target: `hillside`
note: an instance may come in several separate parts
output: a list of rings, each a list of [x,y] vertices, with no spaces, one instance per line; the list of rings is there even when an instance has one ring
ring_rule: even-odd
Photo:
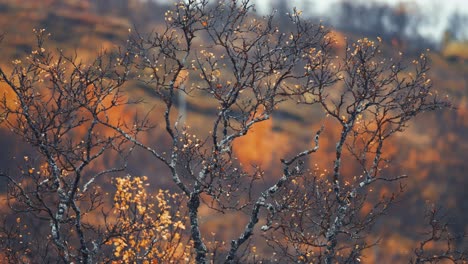
[[[407,128],[406,133],[392,139],[387,148],[387,155],[393,162],[387,173],[398,175],[405,174],[411,176],[405,183],[411,192],[406,192],[389,216],[382,219],[376,227],[376,237],[386,235],[379,246],[369,252],[367,261],[371,263],[377,258],[392,261],[399,260],[410,252],[418,238],[412,231],[424,217],[424,207],[434,204],[444,207],[452,222],[453,231],[458,233],[468,230],[468,196],[463,188],[468,184],[466,156],[468,152],[468,76],[468,65],[464,61],[450,60],[437,51],[429,51],[432,62],[430,77],[441,96],[445,96],[452,102],[454,109],[425,114]],[[141,10],[141,6],[130,8],[128,14],[120,14],[116,11],[98,12],[92,1],[25,1],[1,0],[0,5],[0,26],[6,33],[2,44],[2,59],[0,63],[7,69],[11,67],[11,61],[31,52],[34,41],[33,28],[44,28],[51,33],[49,47],[60,49],[87,61],[103,50],[111,50],[125,43],[130,28],[136,23],[135,18]],[[258,164],[270,171],[278,170],[281,165],[278,161],[284,154],[291,153],[312,142],[311,133],[325,123],[325,129],[332,132],[323,141],[321,159],[310,161],[310,166],[331,167],[334,145],[327,143],[338,136],[335,125],[320,112],[306,112],[303,106],[292,103],[282,104],[271,120],[257,127],[235,145],[234,153],[242,164]],[[214,104],[202,96],[187,98],[187,123],[195,130],[208,135],[207,120],[215,114]],[[0,166],[12,170],[22,158],[29,150],[7,131],[1,127],[0,148],[4,150],[0,155]],[[139,110],[161,111],[160,100],[149,87],[138,83],[132,83],[126,88],[131,99],[144,99]],[[143,155],[132,158],[133,163],[129,169],[134,175],[156,175],[162,172],[144,166],[151,161]],[[383,40],[383,56],[397,56],[401,48],[406,62],[411,63],[415,54],[406,55],[404,47],[392,45],[392,40]],[[346,38],[350,40],[362,37],[341,32],[335,32],[340,40],[335,52],[340,55]],[[221,230],[226,223],[222,223],[215,217],[205,217],[210,226],[205,229]],[[156,129],[156,133],[146,136],[147,140],[164,145],[167,139]],[[153,176],[150,180],[153,185],[174,188],[169,181]],[[156,18],[145,25],[144,31],[158,26]],[[123,111],[114,114],[131,116],[135,111]],[[382,188],[376,196],[387,194],[389,190]],[[157,127],[161,120],[153,119]],[[398,234],[391,230],[401,230]]]

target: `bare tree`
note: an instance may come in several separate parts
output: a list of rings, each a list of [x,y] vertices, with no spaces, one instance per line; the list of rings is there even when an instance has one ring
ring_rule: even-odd
[[[44,29],[35,32],[37,39],[37,47],[23,60],[13,60],[13,68],[9,73],[0,68],[0,77],[9,90],[5,91],[1,105],[4,117],[4,125],[33,148],[32,156],[25,156],[19,172],[11,171],[2,173],[9,181],[8,201],[12,212],[31,214],[37,223],[30,223],[27,232],[38,232],[41,228],[34,230],[35,226],[47,221],[49,229],[45,236],[47,241],[52,242],[55,253],[63,262],[69,263],[74,262],[93,263],[105,239],[99,232],[103,231],[89,223],[88,215],[102,205],[103,199],[96,183],[104,176],[125,169],[127,156],[131,153],[131,147],[125,138],[114,132],[105,133],[102,129],[102,124],[108,122],[120,122],[110,115],[112,110],[123,106],[128,103],[118,89],[126,82],[129,72],[128,53],[118,54],[101,54],[90,64],[81,63],[74,57],[67,56],[60,51],[56,52],[49,51],[44,43],[47,36]],[[95,165],[110,155],[118,161],[116,167],[101,169]],[[21,222],[21,214],[16,220]],[[21,252],[11,252],[17,254]]]
[[[225,257],[227,262],[234,261],[239,248],[251,237],[258,222],[262,208],[272,208],[267,199],[279,190],[283,184],[298,173],[293,167],[298,159],[316,151],[318,146],[299,154],[284,162],[284,172],[272,186],[253,196],[251,200],[241,203],[235,199],[244,195],[249,182],[254,181],[263,171],[252,174],[246,173],[231,156],[232,142],[248,133],[254,124],[267,120],[280,102],[291,97],[300,97],[318,88],[331,85],[337,78],[331,67],[331,56],[328,52],[332,39],[326,36],[327,31],[322,25],[313,25],[302,20],[297,11],[290,15],[291,24],[295,24],[294,31],[288,34],[281,33],[273,23],[273,15],[261,19],[250,13],[252,6],[248,1],[223,1],[210,6],[207,1],[189,1],[177,4],[176,9],[166,12],[166,30],[148,37],[136,36],[133,43],[140,61],[138,67],[147,74],[142,81],[151,86],[167,107],[164,115],[166,131],[172,142],[168,152],[146,145],[135,137],[132,131],[127,131],[117,126],[111,126],[134,143],[147,150],[170,169],[173,181],[187,197],[192,240],[195,248],[197,263],[208,262],[208,251],[200,230],[198,209],[203,195],[208,199],[215,210],[244,210],[250,217],[245,228],[236,239],[232,240]],[[199,85],[185,88],[185,92],[193,95],[204,96],[216,102],[219,110],[213,118],[210,138],[193,135],[189,128],[178,124],[178,118],[171,115],[176,98],[178,78],[185,70],[190,78],[196,77]],[[194,38],[203,36],[209,39],[209,44],[202,48],[194,43]],[[219,50],[221,54],[215,54],[215,50]]]
[[[171,145],[168,151],[144,143],[130,132],[116,126],[111,126],[129,140],[148,151],[170,170],[172,179],[182,193],[186,195],[192,239],[197,263],[210,262],[210,252],[205,243],[206,239],[201,231],[199,209],[203,200],[212,210],[224,212],[241,211],[248,216],[247,224],[225,249],[225,263],[240,261],[255,231],[270,235],[270,242],[276,250],[280,249],[293,261],[356,262],[367,245],[362,241],[369,228],[394,200],[395,195],[375,201],[373,208],[363,216],[358,213],[376,184],[398,182],[407,176],[387,176],[380,173],[386,165],[384,142],[395,133],[403,131],[410,119],[423,112],[447,107],[448,103],[441,101],[431,88],[431,83],[427,76],[428,62],[424,53],[413,62],[413,72],[407,73],[400,61],[387,60],[379,57],[379,45],[365,38],[348,47],[345,58],[338,60],[329,52],[333,41],[324,26],[311,24],[301,18],[300,12],[295,10],[289,15],[292,31],[287,33],[280,32],[274,24],[274,14],[261,18],[250,12],[253,6],[247,1],[221,1],[212,5],[205,1],[187,1],[178,3],[175,8],[166,13],[166,30],[149,36],[136,35],[132,43],[139,60],[137,67],[144,73],[142,81],[151,87],[165,104],[165,129],[170,139]],[[233,142],[248,133],[255,124],[269,119],[279,104],[289,99],[308,105],[318,105],[339,125],[341,133],[336,145],[334,166],[324,177],[308,173],[304,162],[319,149],[319,139],[322,129],[311,135],[314,139],[314,146],[281,161],[284,170],[268,177],[274,182],[261,190],[251,186],[266,173],[259,167],[252,173],[245,171],[231,154]],[[187,95],[217,102],[217,110],[212,117],[210,136],[196,135],[189,127],[179,123],[178,115],[173,113],[178,81],[183,72],[193,85],[184,87]],[[360,170],[358,175],[347,174],[343,157],[351,157]],[[207,38],[203,45],[196,45],[195,38]],[[279,229],[286,240],[276,240]],[[296,186],[297,182],[307,183]]]
[[[376,198],[371,192],[378,189],[378,185],[399,182],[405,175],[396,176],[386,175],[384,170],[388,165],[384,144],[393,134],[403,131],[410,119],[423,112],[449,106],[432,94],[430,81],[427,77],[428,68],[427,59],[424,53],[414,62],[414,72],[404,73],[402,63],[379,58],[379,45],[367,39],[363,39],[348,47],[339,76],[344,85],[336,96],[336,88],[332,89],[319,87],[314,93],[317,97],[315,103],[319,103],[328,115],[337,122],[340,132],[335,151],[334,167],[330,170],[316,168],[299,181],[303,184],[292,185],[293,192],[287,189],[277,199],[288,199],[288,207],[280,206],[271,217],[278,223],[275,227],[287,240],[294,243],[285,243],[277,239],[270,239],[275,248],[279,248],[292,259],[299,259],[305,262],[319,262],[332,263],[336,262],[353,263],[361,256],[361,252],[370,246],[365,240],[372,224],[387,210],[398,194],[399,190],[387,197]],[[362,206],[369,201],[373,204],[371,209],[363,213]],[[358,171],[348,169],[356,166]]]
[[[429,227],[424,234],[425,238],[420,242],[419,246],[414,251],[415,257],[410,260],[410,263],[441,263],[445,261],[453,263],[465,263],[468,259],[468,252],[466,248],[466,234],[452,234],[450,230],[447,216],[442,214],[442,209],[434,207],[427,211],[426,214],[427,226]]]

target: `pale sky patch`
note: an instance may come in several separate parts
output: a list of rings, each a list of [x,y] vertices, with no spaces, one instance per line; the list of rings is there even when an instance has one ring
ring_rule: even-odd
[[[365,1],[361,0],[352,0],[355,1],[360,1],[364,3],[375,2],[386,3],[394,6],[402,3],[406,3],[410,6],[415,6],[420,11],[432,14],[430,24],[420,30],[420,33],[424,36],[432,38],[440,38],[446,28],[449,17],[455,10],[463,14],[468,14],[468,0],[405,0],[369,0]],[[305,12],[310,12],[312,9],[314,14],[319,16],[321,15],[326,16],[326,14],[330,13],[340,0],[252,0],[256,4],[258,12],[266,12],[270,9],[272,5],[281,1],[288,1],[291,6],[295,6]]]

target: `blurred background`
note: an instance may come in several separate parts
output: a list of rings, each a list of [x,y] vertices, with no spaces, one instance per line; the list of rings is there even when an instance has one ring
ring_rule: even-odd
[[[410,253],[423,231],[420,227],[427,207],[435,204],[444,208],[453,231],[457,233],[468,232],[468,195],[464,189],[468,184],[467,170],[468,134],[468,2],[461,0],[377,1],[321,0],[255,0],[256,10],[259,16],[275,11],[283,15],[296,6],[310,19],[331,27],[337,41],[335,51],[338,55],[343,52],[347,43],[363,37],[383,39],[382,50],[389,56],[401,51],[408,63],[421,53],[428,51],[432,64],[431,78],[438,93],[448,96],[455,108],[421,115],[409,127],[405,133],[393,139],[386,152],[393,163],[386,173],[411,176],[404,182],[406,191],[390,213],[379,221],[371,239],[382,238],[381,244],[369,251],[366,261],[385,260],[396,261]],[[103,49],[111,49],[126,42],[129,28],[136,28],[143,33],[163,27],[164,13],[173,3],[167,0],[0,0],[0,29],[7,34],[1,46],[2,57],[0,64],[8,69],[12,60],[31,52],[34,43],[33,28],[44,28],[52,34],[50,46],[77,53],[83,60],[90,59]],[[280,167],[279,158],[299,150],[312,141],[310,134],[325,121],[314,119],[299,106],[286,104],[273,119],[256,128],[255,132],[238,142],[234,150],[243,164],[259,164],[272,172]],[[8,132],[0,127],[0,167],[14,170],[29,149]],[[187,122],[201,133],[207,133],[204,125],[212,112],[211,106],[198,99],[187,98]],[[152,166],[148,156],[132,157],[130,172],[135,175],[148,175],[153,185],[174,188],[164,177],[150,177],[162,172]],[[136,84],[128,88],[134,98],[146,98],[143,107],[150,108],[159,101],[147,87]],[[334,145],[323,138],[321,159],[313,161],[324,167],[332,167]],[[220,223],[218,219],[206,217],[205,230],[219,229],[231,223]],[[164,145],[165,138],[162,132],[149,135],[147,141]],[[7,214],[5,202],[1,200],[2,212]],[[103,166],[113,164],[110,158]],[[391,190],[383,189],[379,193],[385,194]],[[5,196],[4,183],[0,195]],[[329,130],[333,130],[333,124],[327,124]],[[328,139],[333,139],[336,135],[330,133]],[[286,19],[285,15],[277,19]]]

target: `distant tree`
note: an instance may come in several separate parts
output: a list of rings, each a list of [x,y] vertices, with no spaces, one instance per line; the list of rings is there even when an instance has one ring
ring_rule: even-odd
[[[449,20],[446,32],[449,34],[451,39],[460,41],[468,39],[468,33],[466,29],[468,24],[468,16],[456,11],[449,18]]]
[[[404,131],[410,120],[424,112],[448,107],[449,103],[440,99],[428,76],[429,67],[426,55],[422,54],[407,69],[400,58],[381,58],[380,42],[365,38],[349,45],[343,58],[338,58],[330,51],[334,42],[326,27],[305,21],[298,10],[293,10],[287,15],[289,32],[280,31],[273,15],[257,17],[250,1],[228,1],[188,0],[179,2],[166,12],[164,29],[149,35],[135,33],[121,50],[100,55],[92,64],[84,64],[59,52],[54,55],[43,46],[44,31],[37,32],[38,46],[24,61],[14,60],[11,73],[0,67],[0,78],[6,85],[2,107],[4,125],[35,149],[34,156],[26,157],[20,172],[2,172],[9,181],[9,204],[19,217],[11,216],[2,227],[3,235],[0,240],[9,260],[28,259],[69,263],[120,262],[148,263],[152,262],[241,263],[271,262],[312,263],[356,263],[375,242],[369,242],[370,228],[391,206],[402,190],[400,183],[406,175],[390,175],[384,170],[389,164],[385,146],[393,135]],[[338,130],[333,161],[329,167],[308,166],[309,160],[321,159],[320,147],[324,133],[334,133],[319,124],[316,131],[310,131],[311,146],[277,161],[281,170],[267,172],[260,165],[247,168],[237,160],[234,143],[254,130],[255,126],[270,119],[281,103],[297,102],[313,113],[323,113]],[[174,195],[162,191],[150,196],[144,186],[145,178],[133,177],[119,178],[114,181],[117,189],[110,206],[106,208],[100,178],[126,169],[128,158],[136,148],[146,151],[155,161],[147,166],[163,166],[168,172],[156,176],[170,178],[177,191]],[[157,95],[164,109],[129,119],[111,114],[113,109],[130,106],[121,88],[130,77],[140,80]],[[181,121],[181,114],[176,111],[179,92],[214,105],[209,124],[209,134],[202,134]],[[203,231],[202,204],[225,219],[231,216],[246,222],[244,227],[230,230],[231,238],[223,240]],[[154,132],[151,115],[160,116],[169,143],[150,144],[141,135]],[[24,238],[15,235],[15,231],[30,235],[45,232],[44,244],[31,243],[25,246],[31,253],[22,254],[17,250]],[[47,231],[30,228],[21,232],[22,216],[31,216],[48,224]],[[113,168],[93,167],[99,160],[111,156],[119,166]],[[426,261],[427,241],[416,252],[416,262]],[[386,197],[373,194],[381,185],[393,189]],[[271,257],[258,251],[267,244],[276,253]],[[34,255],[44,249],[54,249],[50,255]],[[450,248],[442,253],[448,256],[457,252]],[[178,201],[171,207],[166,199]],[[455,259],[462,259],[467,255],[463,252]]]
[[[387,40],[391,40],[400,45],[404,42],[410,43],[410,48],[417,50],[426,49],[434,45],[433,40],[426,39],[419,33],[419,29],[429,23],[430,17],[419,11],[416,5],[411,5],[402,3],[394,7],[384,3],[370,2],[350,1],[344,0],[339,2],[336,13],[332,19],[338,29],[374,37],[378,36]]]

